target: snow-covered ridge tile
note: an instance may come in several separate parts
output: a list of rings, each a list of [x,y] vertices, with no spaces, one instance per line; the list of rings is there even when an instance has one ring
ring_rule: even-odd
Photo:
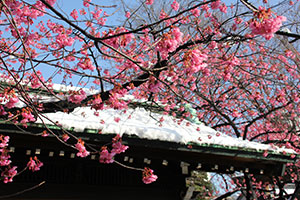
[[[102,134],[109,134],[113,133],[122,135],[124,134],[137,136],[144,139],[166,141],[186,144],[190,143],[214,145],[218,145],[226,147],[236,147],[246,149],[251,149],[257,151],[267,150],[272,152],[281,153],[285,152],[290,154],[295,153],[293,150],[284,148],[273,147],[269,145],[243,140],[240,138],[236,138],[225,135],[203,124],[198,125],[185,120],[181,121],[171,116],[153,113],[142,108],[129,109],[125,110],[115,110],[110,108],[98,111],[93,110],[89,107],[81,107],[75,109],[71,114],[61,112],[44,114],[50,119],[53,119],[66,129],[72,129],[77,132],[82,132],[86,129],[102,130]],[[51,124],[51,122],[46,120],[46,124]],[[36,123],[42,123],[39,119]]]

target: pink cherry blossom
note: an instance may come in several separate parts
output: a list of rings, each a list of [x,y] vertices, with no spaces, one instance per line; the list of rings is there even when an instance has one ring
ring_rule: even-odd
[[[49,135],[49,134],[46,130],[42,132],[42,137],[48,137]]]
[[[95,68],[95,67],[92,62],[90,58],[82,58],[78,64],[79,67],[84,70],[89,70],[93,71]]]
[[[146,2],[144,2],[148,5],[152,5],[154,1],[155,0],[146,0]]]
[[[125,14],[126,19],[127,18],[130,18],[131,14],[128,10]]]
[[[252,34],[257,35],[261,35],[265,37],[265,39],[269,40],[273,37],[275,32],[279,30],[282,24],[282,22],[286,21],[286,17],[282,16],[272,17],[271,11],[266,9],[262,7],[260,7],[258,12],[254,15],[259,19],[254,19],[250,22],[249,26],[252,32]]]
[[[240,24],[244,21],[239,17],[235,17],[237,18],[234,18],[235,23],[238,24]]]
[[[66,46],[72,46],[75,40],[73,40],[75,39],[71,37],[65,33],[61,33],[57,35],[56,38],[56,44],[60,47],[58,48],[62,48]]]
[[[10,137],[8,136],[0,135],[0,139],[1,143],[0,144],[0,148],[4,148],[4,147],[8,146],[8,144]]]
[[[42,86],[42,82],[44,82],[45,81],[42,75],[41,71],[37,70],[39,71],[33,72],[35,73],[30,74],[29,79],[30,79],[30,83],[31,87],[35,89],[40,87]]]
[[[85,90],[80,89],[82,90],[72,92],[71,96],[69,96],[68,100],[73,103],[78,104],[80,104],[82,101],[83,100],[87,97],[85,92],[83,91]]]
[[[3,106],[1,104],[0,106],[0,117],[2,115],[6,115],[8,113],[6,112],[5,111],[5,110]]]
[[[185,119],[194,117],[219,130],[213,135],[199,137],[199,141],[220,139],[220,132],[245,140],[252,140],[264,143],[274,143],[272,148],[276,151],[275,144],[282,147],[295,149],[296,153],[290,154],[287,150],[287,157],[292,158],[299,153],[299,136],[296,129],[299,125],[300,102],[299,85],[300,75],[297,64],[299,55],[294,49],[286,50],[277,47],[279,40],[268,42],[280,30],[285,18],[266,8],[250,9],[246,6],[231,5],[228,13],[227,6],[219,0],[195,2],[181,8],[177,0],[173,0],[164,8],[155,7],[154,0],[144,0],[138,2],[145,14],[125,2],[124,9],[119,10],[113,7],[103,5],[97,6],[97,1],[83,0],[83,4],[70,10],[57,9],[60,14],[44,15],[50,11],[42,1],[29,1],[5,0],[3,5],[0,31],[1,67],[0,112],[1,120],[13,124],[25,126],[29,123],[34,123],[38,115],[41,119],[49,112],[71,112],[75,107],[88,106],[93,110],[81,114],[94,113],[99,126],[99,135],[110,122],[101,120],[101,109],[127,109],[132,103],[125,95],[132,95],[137,99],[149,99],[153,104],[160,101],[163,114],[182,118],[172,120],[179,126],[194,126]],[[90,153],[85,147],[92,147],[94,156],[99,152],[99,163],[114,163],[114,157],[129,149],[117,135],[107,147],[87,146],[81,139],[74,143],[78,157],[87,157]],[[0,135],[0,165],[2,169],[2,180],[9,183],[17,171],[11,164],[11,155],[8,146],[9,137]],[[289,22],[284,26],[294,32],[293,23],[298,21],[291,18],[297,12],[286,4],[276,8],[282,13],[288,12]],[[298,180],[300,162],[287,165],[286,175],[293,181]],[[60,92],[54,87],[49,87],[52,80],[58,83],[86,88],[81,90],[67,89]],[[143,174],[143,182],[149,183],[157,179],[152,170],[146,169]],[[74,142],[68,139],[72,135],[62,130],[59,140],[70,145]],[[27,168],[33,171],[37,170],[42,164],[32,157]],[[129,119],[133,113],[122,113],[111,118],[120,123],[120,119]],[[196,108],[195,114],[187,113],[182,105],[188,102]],[[156,117],[157,125],[162,127],[167,121],[167,117]],[[293,33],[279,38],[292,42],[297,39]],[[252,177],[253,188],[265,187]],[[148,16],[152,9],[158,9],[157,18]],[[96,95],[88,97],[87,88],[95,89]],[[55,117],[48,120],[55,125],[62,127]],[[115,22],[114,16],[121,16],[122,22]],[[64,108],[66,98],[72,109]],[[55,9],[55,0],[47,0]],[[260,153],[268,159],[267,151]],[[49,132],[42,132],[41,136],[46,136]],[[198,126],[195,131],[202,131]],[[297,42],[289,44],[297,46]],[[186,148],[194,148],[191,144]],[[48,99],[56,101],[49,103]],[[236,187],[243,188],[244,184]],[[131,14],[126,10],[135,12]]]
[[[44,166],[43,165],[43,163],[39,160],[38,160],[36,156],[34,158],[30,157],[30,159],[28,163],[27,164],[28,169],[32,171],[33,172],[40,170],[40,167]]]
[[[268,151],[266,149],[263,153],[263,156],[266,157],[268,156]]]
[[[179,3],[175,0],[174,0],[172,4],[171,5],[172,8],[176,11],[178,11],[179,7]]]
[[[103,147],[102,148],[102,149],[100,153],[99,161],[100,163],[104,163],[107,164],[112,163],[114,162],[113,158],[115,155],[116,154],[112,152],[110,153],[105,146]]]
[[[21,112],[22,118],[23,119],[19,122],[23,124],[30,122],[34,122],[35,120],[34,116],[31,112],[30,109],[22,109],[22,114]]]
[[[121,117],[116,117],[115,116],[114,121],[118,123],[121,119],[119,118]]]
[[[119,154],[125,152],[129,147],[125,145],[122,144],[122,140],[120,135],[118,133],[112,140],[113,143],[112,144],[113,149],[110,151],[114,154]]]
[[[55,6],[54,5],[56,1],[57,0],[46,0],[48,4],[49,3],[51,6]]]
[[[83,3],[83,4],[85,7],[89,7],[91,5],[88,3],[92,1],[90,0],[84,0]]]
[[[70,138],[68,134],[63,134],[62,137],[63,141],[66,142],[67,142],[69,138]]]
[[[4,105],[8,108],[12,108],[16,106],[14,105],[19,102],[19,101],[18,97],[15,96],[10,98],[9,98],[8,102]]]
[[[77,20],[78,18],[78,13],[76,9],[74,9],[70,14],[71,17],[73,17],[73,19]]]
[[[185,55],[185,67],[186,67],[188,72],[193,73],[195,73],[201,70],[204,70],[207,66],[208,65],[204,62],[208,59],[208,57],[205,53],[201,53],[199,49],[195,49],[190,51]]]
[[[100,96],[98,95],[96,95],[92,101],[91,106],[93,108],[96,110],[100,110],[104,109],[104,105]]]
[[[215,1],[210,4],[212,10],[213,9],[218,9],[221,3],[221,2],[222,1],[218,0],[216,1]]]
[[[200,13],[200,9],[196,8],[192,10],[191,9],[191,13],[196,17],[199,17]]]
[[[223,3],[219,6],[219,10],[224,13],[227,13],[227,6]]]
[[[9,154],[9,150],[5,148],[1,148],[3,149],[0,149],[1,154],[0,157],[0,166],[8,166],[11,162],[10,158],[11,158]]]
[[[169,52],[171,52],[175,51],[182,41],[183,34],[182,33],[178,27],[174,27],[170,32],[163,35],[163,37],[158,43],[156,47],[156,49],[160,52],[163,59],[166,59],[168,55]]]
[[[9,167],[4,169],[6,170],[2,171],[1,176],[5,178],[4,179],[3,182],[6,183],[11,182],[13,181],[13,177],[17,175],[17,171],[16,169],[17,167],[15,166],[13,167]]]
[[[78,157],[85,157],[89,156],[90,152],[86,150],[85,145],[84,147],[84,143],[80,138],[75,146],[76,148],[79,152],[77,154]]]
[[[153,174],[153,170],[149,168],[145,167],[143,173],[143,177],[142,179],[145,184],[149,184],[156,181],[158,177],[158,176]]]
[[[115,154],[119,154],[125,152],[129,147],[125,145],[124,145],[119,141],[120,142],[116,142],[112,144],[113,149],[110,151]]]

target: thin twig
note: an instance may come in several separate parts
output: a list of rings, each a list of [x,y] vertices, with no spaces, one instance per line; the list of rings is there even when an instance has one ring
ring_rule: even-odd
[[[5,199],[13,197],[24,193],[35,189],[43,185],[43,183],[44,185],[46,181],[42,181],[42,182],[34,186],[18,192],[11,194],[0,196],[0,199]]]

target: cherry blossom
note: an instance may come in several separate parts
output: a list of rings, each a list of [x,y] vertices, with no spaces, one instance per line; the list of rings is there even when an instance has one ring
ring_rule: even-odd
[[[142,179],[145,184],[149,184],[156,181],[158,177],[158,176],[153,174],[153,170],[149,168],[145,167],[143,173],[143,179]]]
[[[11,158],[9,154],[9,151],[5,148],[1,148],[3,149],[0,149],[1,154],[0,157],[0,166],[9,166],[7,165],[11,164],[11,162],[10,158]]]
[[[91,59],[90,61],[90,58],[82,58],[78,64],[79,67],[84,70],[94,70],[95,68],[94,64],[93,66]]]
[[[178,11],[179,7],[179,3],[175,0],[174,0],[172,4],[171,5],[172,8],[176,11]]]
[[[163,35],[163,39],[159,41],[156,47],[157,50],[162,54],[162,58],[165,59],[168,55],[168,53],[173,51],[179,46],[182,41],[182,37],[183,35],[178,27],[176,28],[175,28],[171,31],[170,32]]]
[[[75,144],[76,149],[79,151],[77,154],[78,157],[85,157],[89,156],[90,152],[86,150],[85,146],[84,145],[84,141],[81,139],[79,139],[77,143],[78,144]]]
[[[10,98],[9,98],[8,102],[4,105],[8,108],[12,108],[16,106],[14,105],[19,102],[19,101],[18,97],[15,96]]]
[[[12,182],[14,177],[15,176],[17,175],[17,171],[16,169],[17,167],[15,166],[13,167],[9,167],[4,169],[6,170],[2,171],[1,176],[5,178],[4,179],[3,182],[5,183]]]
[[[215,1],[210,4],[211,8],[211,9],[215,9],[219,8],[219,7],[221,3],[221,2],[222,1],[218,0],[216,1]]]
[[[196,49],[192,50],[185,55],[186,58],[184,59],[186,60],[185,64],[187,68],[187,71],[191,73],[195,73],[201,70],[204,70],[207,66],[208,65],[204,62],[207,60],[208,56],[206,54],[202,53],[201,53],[199,49]]]
[[[1,143],[0,144],[0,148],[3,148],[8,146],[9,138],[11,137],[8,136],[0,135],[0,139]]]
[[[278,31],[282,24],[282,22],[286,21],[286,17],[282,16],[276,16],[274,19],[272,16],[271,10],[266,10],[265,8],[261,7],[260,7],[258,12],[255,14],[257,18],[257,20],[252,20],[249,25],[252,31],[252,34],[265,36],[264,37],[268,40],[269,40],[273,37],[275,32]]]
[[[83,100],[86,98],[86,92],[85,94],[84,90],[80,89],[82,90],[76,91],[71,92],[71,96],[69,96],[68,100],[73,103],[80,104],[82,101]]]
[[[146,2],[144,2],[148,5],[152,5],[154,1],[155,0],[146,0]]]
[[[113,142],[112,145],[113,149],[110,151],[115,154],[119,154],[125,152],[129,147],[125,145],[122,144],[122,140],[120,136],[121,135],[118,135],[114,137],[112,141]]]
[[[125,14],[126,19],[127,18],[130,18],[131,14],[128,10]]]
[[[36,156],[34,158],[30,157],[30,159],[28,163],[27,164],[28,169],[32,171],[33,172],[40,170],[40,167],[44,166],[43,165],[43,163],[39,160],[38,160]]]
[[[74,20],[77,20],[78,18],[78,13],[76,9],[75,9],[71,12],[70,16],[73,17]]]
[[[63,141],[66,142],[67,142],[70,137],[69,138],[68,134],[63,134],[62,137]]]
[[[21,113],[22,117],[22,120],[19,122],[23,124],[30,122],[34,122],[35,120],[34,116],[31,112],[30,109],[22,109],[22,115]]]
[[[102,148],[102,149],[100,153],[99,161],[100,163],[104,163],[107,164],[112,163],[114,162],[113,158],[115,155],[116,154],[112,152],[110,153],[105,146],[103,147]]]
[[[105,109],[119,109],[121,114],[112,117],[113,122],[123,123],[124,110],[136,104],[126,97],[131,94],[137,101],[147,99],[150,105],[149,109],[179,118],[173,120],[180,126],[191,127],[191,122],[185,123],[184,118],[204,123],[214,128],[219,132],[245,140],[250,140],[293,149],[299,154],[299,113],[300,109],[299,82],[300,76],[298,68],[299,50],[297,43],[297,20],[292,17],[298,5],[297,1],[291,1],[289,5],[267,8],[273,2],[261,1],[254,5],[232,5],[227,7],[228,2],[219,0],[186,2],[170,1],[170,5],[162,8],[153,0],[141,1],[136,8],[123,5],[124,10],[105,6],[98,6],[91,0],[83,0],[81,7],[75,7],[67,12],[52,0],[28,1],[3,1],[1,13],[0,47],[1,51],[0,74],[1,83],[0,94],[0,120],[17,125],[21,124],[23,129],[38,119],[51,121],[53,125],[63,130],[58,133],[42,132],[42,136],[50,134],[68,146],[73,144],[78,151],[77,156],[86,157],[90,154],[99,155],[99,163],[113,163],[114,158],[128,149],[118,135],[106,146],[89,146],[89,141],[77,138],[53,119],[45,119],[44,114],[50,112],[71,112],[82,106],[90,106],[95,116],[101,117],[98,111]],[[10,182],[16,174],[16,167],[12,167],[8,147],[8,136],[0,136],[0,163],[4,182]],[[288,165],[286,175],[291,181],[299,181],[299,163]],[[150,168],[144,168],[143,180],[146,184],[155,181],[157,177]],[[34,172],[41,164],[33,157],[28,163],[28,168]],[[165,117],[155,119],[162,128],[165,122]],[[186,111],[185,106],[188,102],[195,111]],[[99,119],[99,124],[104,125],[111,122]],[[113,20],[115,16],[120,16],[123,21]],[[58,89],[54,83],[66,86]],[[262,156],[268,157],[267,152],[260,152]],[[238,186],[245,189],[245,181]],[[284,17],[276,13],[279,8]],[[257,183],[256,187],[263,187],[263,183]],[[85,149],[89,148],[94,149],[91,153]],[[280,31],[282,27],[289,31]],[[153,16],[154,9],[158,16]],[[197,127],[196,132],[202,131]],[[213,140],[212,136],[206,138]],[[257,8],[261,4],[265,6]]]

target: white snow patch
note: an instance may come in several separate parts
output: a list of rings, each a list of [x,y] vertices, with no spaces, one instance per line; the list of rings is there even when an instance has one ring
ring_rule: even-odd
[[[184,119],[180,124],[180,120],[171,116],[148,112],[143,108],[120,110],[108,109],[97,111],[88,107],[82,107],[80,108],[76,108],[73,112],[68,114],[61,112],[44,114],[46,117],[60,124],[64,129],[73,129],[78,132],[82,132],[86,129],[102,130],[102,134],[117,134],[124,135],[122,134],[134,135],[140,138],[152,140],[156,140],[167,141],[185,144],[191,142],[199,144],[216,145],[231,147],[245,148],[258,151],[261,150],[268,150],[280,153],[286,152],[287,153],[295,153],[293,150],[284,148],[273,147],[269,145],[252,142],[238,138],[231,137],[223,134],[203,124],[200,125],[194,124]],[[51,124],[51,121],[45,120],[45,124]],[[118,118],[120,118],[119,123],[114,120]],[[163,123],[158,121],[163,117]],[[94,112],[99,112],[97,117]],[[42,123],[39,119],[36,123]]]

